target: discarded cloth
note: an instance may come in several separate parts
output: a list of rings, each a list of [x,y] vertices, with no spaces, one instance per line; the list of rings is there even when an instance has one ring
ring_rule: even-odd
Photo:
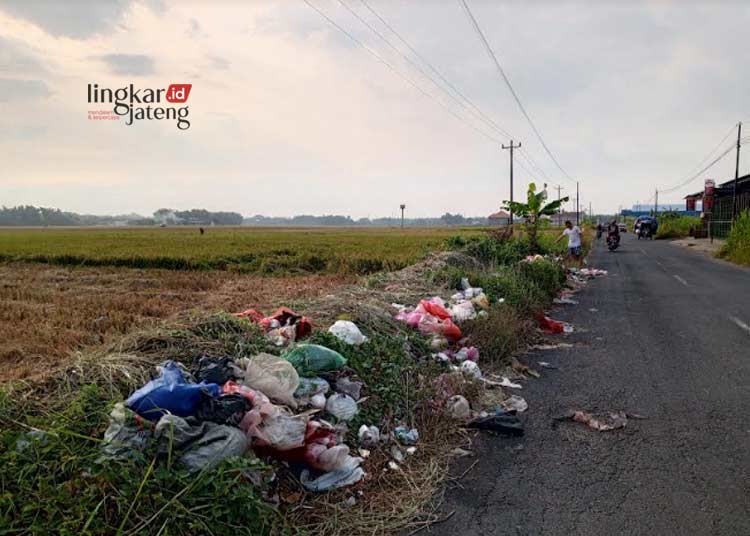
[[[299,344],[282,354],[282,357],[290,363],[301,376],[314,376],[321,372],[332,371],[339,369],[346,365],[346,359],[339,353],[323,346],[312,344]]]
[[[346,343],[352,345],[360,345],[367,341],[367,337],[364,336],[354,322],[343,320],[338,320],[331,326],[330,326],[328,331],[336,337]]]
[[[242,431],[235,427],[216,424],[212,422],[204,422],[197,426],[192,426],[184,419],[175,415],[165,415],[157,423],[154,431],[154,435],[158,443],[158,450],[162,455],[166,455],[172,451],[177,451],[179,462],[187,468],[190,473],[214,467],[224,459],[235,456],[241,456],[248,449],[248,442]]]
[[[184,417],[192,415],[206,396],[213,397],[218,396],[221,390],[219,385],[212,383],[188,383],[181,368],[174,361],[167,361],[160,368],[160,373],[158,377],[150,381],[131,395],[126,402],[127,407],[150,420],[157,420],[168,412],[174,415]]]

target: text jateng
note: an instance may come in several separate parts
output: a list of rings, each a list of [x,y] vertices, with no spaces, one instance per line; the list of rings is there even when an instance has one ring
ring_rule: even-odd
[[[140,88],[136,89],[133,84],[115,89],[101,88],[96,84],[88,84],[88,103],[114,103],[114,113],[126,119],[126,124],[131,125],[138,120],[160,120],[167,119],[176,120],[178,129],[183,130],[190,128],[190,122],[187,118],[189,114],[189,109],[187,105],[181,107],[171,106],[152,106],[161,104],[163,99],[169,104],[182,104],[186,102],[193,84],[170,84],[166,89]]]

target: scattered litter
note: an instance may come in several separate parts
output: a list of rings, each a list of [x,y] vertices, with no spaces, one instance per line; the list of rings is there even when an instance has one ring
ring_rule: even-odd
[[[476,362],[467,360],[462,362],[460,366],[460,370],[464,375],[478,379],[482,377],[481,371],[479,367]]]
[[[417,452],[417,447],[415,446],[411,446],[405,449],[406,454],[410,456]]]
[[[353,496],[351,496],[341,503],[345,507],[351,507],[355,505],[356,505],[356,498]]]
[[[454,354],[454,359],[459,362],[462,362],[467,360],[475,362],[479,360],[479,352],[477,348],[473,346],[468,347],[464,347]]]
[[[357,403],[351,396],[345,394],[335,393],[328,398],[325,408],[328,413],[340,420],[347,421],[352,419],[356,415],[358,410]]]
[[[167,361],[159,369],[160,373],[158,377],[150,381],[131,395],[126,402],[127,407],[149,420],[157,420],[168,412],[175,415],[185,417],[193,414],[196,410],[205,396],[218,396],[221,390],[219,385],[212,383],[188,383],[183,370],[178,364],[172,361]]]
[[[560,334],[564,333],[565,327],[564,322],[554,320],[549,317],[545,315],[539,314],[536,318],[539,325],[542,330],[549,334]]]
[[[307,490],[313,492],[321,492],[339,488],[351,485],[357,482],[363,478],[364,472],[360,465],[363,459],[350,456],[346,461],[339,469],[323,474],[315,479],[310,479],[310,472],[306,469],[301,472],[300,481]]]
[[[292,364],[300,376],[314,376],[321,372],[338,370],[346,365],[346,359],[339,353],[323,346],[312,344],[299,344],[287,351],[281,356],[286,360]]]
[[[393,461],[389,461],[388,464],[388,468],[393,471],[400,471],[400,467],[394,462]]]
[[[514,436],[521,436],[525,433],[523,426],[519,419],[514,415],[503,413],[479,418],[472,421],[466,425],[469,428],[492,431]]]
[[[352,345],[360,345],[367,341],[367,337],[364,336],[359,329],[353,322],[344,320],[338,320],[331,326],[330,326],[328,331],[336,337],[346,343]]]
[[[512,382],[508,377],[503,376],[500,382],[498,382],[499,386],[517,389],[522,389],[522,385],[517,383]]]
[[[578,301],[568,297],[560,297],[558,298],[554,298],[553,301],[554,304],[561,304],[576,305],[579,303]]]
[[[231,359],[227,357],[219,358],[204,356],[199,359],[196,370],[192,373],[198,381],[202,381],[206,383],[214,383],[222,385],[231,380],[237,379],[232,368],[232,363]]]
[[[392,445],[390,449],[390,452],[391,456],[394,460],[395,461],[399,463],[403,462],[404,458],[404,454],[403,453],[397,445]]]
[[[294,408],[298,407],[293,395],[299,386],[299,376],[293,365],[284,358],[265,353],[260,353],[249,359],[245,358],[237,362],[245,365],[243,384],[259,391],[271,399]]]
[[[336,382],[336,391],[340,393],[346,394],[355,400],[359,400],[361,395],[361,390],[364,384],[358,381],[353,381],[346,377],[340,377]]]
[[[447,401],[446,408],[446,413],[450,418],[463,421],[469,420],[471,417],[471,409],[468,401],[461,395],[454,395]]]
[[[582,268],[577,272],[581,275],[592,278],[609,275],[607,270],[592,268]]]
[[[41,430],[32,430],[21,435],[16,441],[16,452],[22,453],[34,445],[36,446],[43,447],[48,444],[51,434]]]
[[[252,322],[257,324],[266,332],[266,337],[273,341],[277,346],[285,346],[290,343],[297,341],[311,334],[312,330],[312,324],[307,318],[285,307],[280,307],[271,316],[265,317],[258,311],[254,309],[249,309],[240,313],[235,313],[235,317],[246,318]]]
[[[394,434],[396,438],[401,444],[409,446],[414,445],[418,442],[419,438],[419,432],[414,428],[408,429],[404,426],[399,426],[394,429]]]
[[[543,361],[539,361],[538,364],[542,367],[548,369],[557,370],[559,367],[548,362]]]
[[[475,454],[471,451],[467,450],[457,447],[451,450],[451,455],[455,456],[456,457],[462,457],[471,456]]]
[[[205,397],[201,402],[194,415],[199,421],[209,421],[218,424],[224,424],[237,426],[251,407],[250,401],[241,394],[237,393],[225,394],[215,398]]]
[[[361,425],[358,431],[358,437],[361,445],[366,448],[373,448],[377,446],[379,442],[380,438],[380,434],[379,429],[375,426]]]
[[[310,405],[315,408],[321,410],[325,408],[327,402],[326,398],[324,394],[320,393],[320,394],[313,395],[310,399]]]
[[[511,412],[515,411],[521,413],[528,409],[528,404],[525,399],[516,395],[512,395],[498,405],[506,412]]]
[[[556,344],[542,344],[532,345],[529,350],[540,350],[544,351],[548,350],[552,350],[568,348],[572,348],[574,345],[570,343],[561,342]]]
[[[598,309],[593,307],[588,309],[590,310],[589,311],[593,313],[598,312]]]
[[[574,332],[574,328],[573,325],[567,323],[563,323],[563,330],[565,334]]]
[[[626,427],[628,416],[625,412],[614,412],[597,415],[583,411],[570,411],[563,415],[553,419],[557,421],[571,420],[575,422],[579,422],[585,424],[591,428],[600,431],[608,431]],[[641,416],[634,416],[635,419]]]
[[[360,457],[365,458],[369,457],[370,453],[370,450],[361,448],[357,450],[359,451],[358,452],[360,456]]]

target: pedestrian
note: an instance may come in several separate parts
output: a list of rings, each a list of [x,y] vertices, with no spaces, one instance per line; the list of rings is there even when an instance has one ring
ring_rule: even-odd
[[[582,255],[581,229],[576,225],[574,226],[571,221],[565,221],[565,228],[560,236],[556,239],[556,243],[566,237],[568,240],[568,256],[576,265],[580,265],[581,253]]]

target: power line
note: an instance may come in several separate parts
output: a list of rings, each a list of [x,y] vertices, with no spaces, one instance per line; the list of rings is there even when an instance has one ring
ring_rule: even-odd
[[[716,164],[737,147],[734,143],[727,148],[717,157],[713,160],[707,165],[699,171],[681,183],[671,188],[667,189],[659,190],[663,193],[670,193],[688,184],[700,176]]]
[[[385,59],[373,49],[362,42],[332,19],[308,0],[302,0],[309,6],[326,20],[333,26],[340,31],[355,43],[364,49],[389,69],[424,95],[433,100],[456,118],[465,123],[474,130],[496,143],[502,144],[502,141],[487,133],[477,127],[455,112],[433,95],[425,90],[410,78],[399,71],[389,62]]]
[[[465,0],[459,0],[475,30],[478,35],[491,59],[492,59],[501,77],[507,86],[525,118],[531,127],[545,151],[565,177],[571,181],[575,182],[562,167],[557,160],[547,145],[536,126],[530,117],[507,76],[504,71],[491,47],[489,44]]]

